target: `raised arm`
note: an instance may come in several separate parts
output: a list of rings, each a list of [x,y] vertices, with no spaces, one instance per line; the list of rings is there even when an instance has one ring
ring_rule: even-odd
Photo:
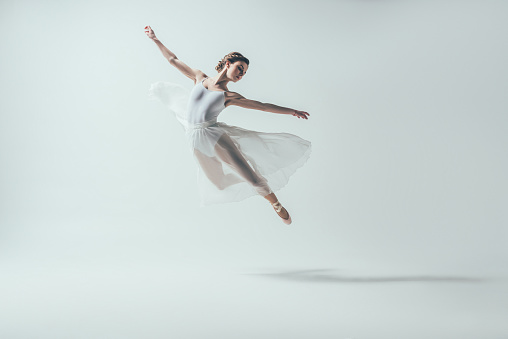
[[[166,47],[162,43],[155,35],[154,31],[152,30],[150,26],[145,26],[145,32],[148,37],[154,41],[161,51],[163,55],[168,61],[172,65],[176,68],[183,74],[192,80],[196,83],[196,78],[206,76],[201,70],[192,68],[187,65],[183,62],[177,58],[177,56]]]
[[[234,105],[245,108],[258,110],[268,112],[291,115],[296,116],[300,118],[308,119],[309,113],[268,103],[265,103],[254,100],[247,99],[241,95],[237,93],[233,92],[228,92],[232,94],[232,96],[229,100],[229,105]]]

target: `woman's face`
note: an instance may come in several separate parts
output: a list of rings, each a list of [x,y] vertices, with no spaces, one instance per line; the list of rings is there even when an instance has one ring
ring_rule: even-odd
[[[231,63],[228,72],[228,74],[231,79],[236,82],[243,78],[243,77],[246,73],[248,66],[244,61],[237,61],[232,64]]]

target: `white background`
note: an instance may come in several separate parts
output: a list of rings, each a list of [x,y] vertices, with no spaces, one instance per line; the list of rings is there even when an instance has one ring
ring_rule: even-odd
[[[508,246],[507,76],[507,3],[502,1],[189,1],[1,1],[0,6],[0,200],[0,338],[291,338],[461,338],[508,338]],[[257,196],[235,203],[199,208],[195,165],[178,122],[160,103],[147,100],[147,90],[154,81],[171,81],[191,88],[194,83],[171,66],[143,30],[149,24],[162,42],[184,62],[214,77],[216,63],[228,52],[239,51],[251,61],[246,77],[228,88],[248,98],[310,112],[309,120],[229,106],[220,116],[220,121],[254,130],[292,133],[312,142],[312,157],[276,195],[292,215],[293,225],[284,225],[267,201]]]

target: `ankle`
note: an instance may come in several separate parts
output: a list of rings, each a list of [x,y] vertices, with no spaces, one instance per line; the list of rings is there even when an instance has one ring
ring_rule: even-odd
[[[272,193],[264,197],[266,199],[272,204],[277,202],[278,200],[276,196]]]

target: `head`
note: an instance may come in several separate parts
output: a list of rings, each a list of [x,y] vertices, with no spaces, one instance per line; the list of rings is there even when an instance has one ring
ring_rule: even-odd
[[[227,78],[231,81],[236,82],[243,78],[246,73],[249,66],[249,60],[240,53],[236,52],[231,52],[225,56],[220,60],[218,64],[215,68],[219,73],[225,72]]]

